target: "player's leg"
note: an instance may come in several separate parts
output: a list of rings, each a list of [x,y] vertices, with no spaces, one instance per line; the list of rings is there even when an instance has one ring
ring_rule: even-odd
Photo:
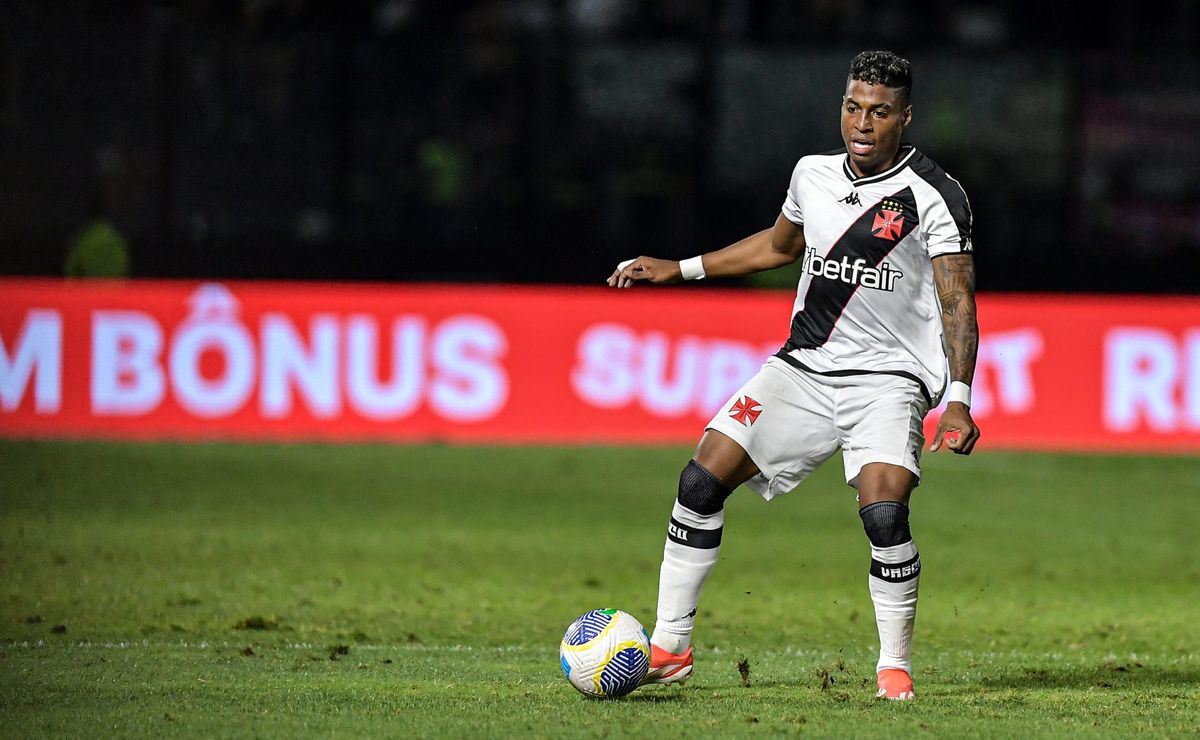
[[[871,546],[869,589],[876,617],[880,648],[877,670],[880,697],[905,700],[913,697],[911,653],[911,645],[916,612],[920,571],[920,558],[909,527],[907,506],[911,492],[917,481],[914,473],[902,467],[884,463],[873,463],[864,466],[859,476],[860,517]]]
[[[718,559],[724,516],[724,504],[731,491],[744,483],[768,500],[795,487],[816,467],[836,452],[838,441],[828,389],[774,357],[713,416],[693,458],[682,473],[677,497],[673,507],[661,570],[657,620],[652,642],[651,672],[647,682],[667,683],[682,680],[691,672],[691,637],[701,590]]]
[[[691,674],[690,642],[701,591],[718,559],[724,519],[724,504],[731,492],[758,472],[758,468],[741,445],[719,431],[706,430],[694,456],[681,473],[677,497],[672,509],[660,572],[657,619],[652,639],[652,666],[648,681],[667,683],[683,681]]]
[[[923,442],[922,421],[929,406],[914,383],[887,376],[857,380],[842,395],[848,400],[838,410],[845,419],[844,459],[848,481],[858,489],[859,513],[870,544],[871,556],[868,581],[881,645],[877,667],[880,696],[896,699],[913,699],[911,650],[920,572],[920,558],[910,530],[908,502],[920,476],[919,457]]]

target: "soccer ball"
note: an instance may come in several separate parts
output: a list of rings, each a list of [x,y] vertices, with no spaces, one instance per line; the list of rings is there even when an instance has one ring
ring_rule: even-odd
[[[562,670],[571,685],[587,696],[607,698],[624,696],[638,688],[648,672],[651,654],[648,635],[644,627],[632,615],[617,609],[607,608],[587,612],[574,621],[567,630],[560,644],[560,659]]]

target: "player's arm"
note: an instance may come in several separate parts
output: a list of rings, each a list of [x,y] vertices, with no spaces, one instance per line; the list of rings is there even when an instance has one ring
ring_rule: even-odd
[[[939,298],[951,379],[970,386],[975,369],[978,344],[978,329],[975,298],[975,269],[972,255],[968,253],[940,255],[933,260],[934,279]],[[937,450],[947,436],[946,445],[957,454],[970,454],[979,436],[979,430],[972,419],[967,404],[952,399],[940,419],[932,449]]]
[[[792,222],[781,213],[773,227],[756,233],[722,249],[692,258],[692,269],[700,268],[704,277],[734,277],[769,270],[793,263],[803,254],[805,246],[803,227]],[[611,287],[629,287],[639,280],[654,283],[669,283],[684,280],[684,264],[678,261],[643,256],[620,264],[607,281]]]

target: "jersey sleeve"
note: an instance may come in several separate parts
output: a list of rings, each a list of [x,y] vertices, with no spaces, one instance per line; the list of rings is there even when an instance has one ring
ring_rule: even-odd
[[[947,254],[968,253],[973,252],[972,237],[972,212],[965,192],[958,182],[947,176],[934,185],[936,197],[932,197],[923,220],[927,227],[925,231],[928,253],[931,258]]]
[[[800,162],[797,162],[792,175],[791,180],[782,208],[782,213],[788,220],[797,225],[804,225],[804,220],[801,191],[801,181],[803,177],[803,169]]]

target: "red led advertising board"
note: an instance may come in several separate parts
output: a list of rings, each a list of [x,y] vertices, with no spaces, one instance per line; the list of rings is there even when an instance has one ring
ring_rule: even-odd
[[[8,437],[96,437],[118,439],[363,440],[578,444],[695,443],[711,415],[787,338],[793,296],[786,292],[639,286],[633,289],[289,283],[113,282],[0,279],[0,435]],[[972,412],[983,431],[980,449],[1200,451],[1200,298],[984,295],[978,298],[981,336]]]

